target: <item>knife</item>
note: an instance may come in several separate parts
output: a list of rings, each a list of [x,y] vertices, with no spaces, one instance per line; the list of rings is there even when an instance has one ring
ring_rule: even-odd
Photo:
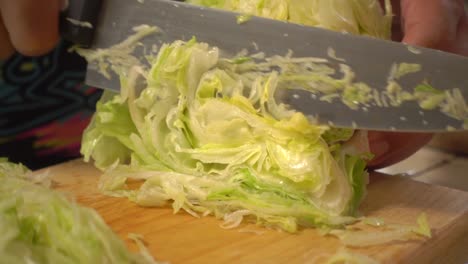
[[[233,55],[244,49],[254,53],[262,50],[267,56],[287,54],[291,50],[295,57],[327,57],[329,48],[333,48],[337,55],[345,60],[355,73],[357,81],[361,81],[376,89],[382,90],[386,89],[389,70],[394,63],[416,63],[422,65],[422,71],[403,78],[399,83],[406,89],[411,89],[424,80],[441,90],[460,88],[464,97],[468,98],[468,58],[450,53],[419,47],[416,52],[404,44],[362,36],[341,33],[319,28],[299,25],[255,16],[240,25],[237,21],[238,13],[191,5],[186,3],[168,0],[70,0],[68,7],[62,15],[62,35],[70,41],[92,48],[107,48],[122,41],[133,33],[132,28],[139,25],[146,24],[159,27],[163,33],[144,38],[141,42],[146,46],[150,47],[155,44],[170,43],[176,40],[188,40],[195,36],[197,40],[218,47],[225,52]],[[356,127],[360,129],[409,132],[446,132],[449,127],[451,131],[464,130],[462,121],[450,117],[438,110],[422,110],[416,102],[406,103],[398,107],[373,107],[354,110],[339,102],[329,103],[312,97],[310,92],[299,89],[287,89],[276,99],[309,116],[318,117],[319,122],[331,124],[337,127]],[[89,64],[87,70],[85,83],[92,86],[119,91],[119,78],[106,78],[97,71],[96,66]],[[468,110],[465,104],[464,120],[468,120]],[[75,21],[90,22],[80,26]]]

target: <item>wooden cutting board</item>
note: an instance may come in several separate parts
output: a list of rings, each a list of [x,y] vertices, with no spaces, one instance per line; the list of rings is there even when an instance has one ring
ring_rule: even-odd
[[[332,255],[342,246],[337,238],[320,236],[315,229],[303,230],[296,234],[291,234],[248,225],[234,229],[226,230],[220,227],[221,221],[211,217],[195,218],[185,213],[173,214],[170,208],[141,208],[123,198],[113,198],[100,195],[96,186],[100,172],[90,164],[76,160],[71,162],[47,168],[53,177],[55,189],[70,193],[83,205],[96,209],[115,232],[123,238],[132,250],[136,250],[135,246],[127,237],[128,233],[137,233],[143,235],[150,251],[157,260],[166,261],[174,264],[185,263],[321,263],[315,261],[323,260]],[[413,241],[382,246],[376,246],[364,249],[352,249],[351,252],[364,254],[383,263],[468,263],[468,193],[443,187],[429,185],[401,177],[378,175],[374,174],[372,178],[367,197],[360,210],[364,215],[384,218],[387,222],[403,224],[414,224],[418,215],[422,212],[426,212],[433,231],[433,238],[425,241]],[[458,175],[463,178],[468,175]]]

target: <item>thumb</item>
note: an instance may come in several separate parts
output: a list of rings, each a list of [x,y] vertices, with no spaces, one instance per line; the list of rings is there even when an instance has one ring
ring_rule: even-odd
[[[0,10],[2,19],[7,30],[12,44],[19,52],[25,55],[37,55],[42,54],[52,49],[58,41],[59,37],[58,30],[58,19],[61,6],[61,1],[57,0],[38,1],[36,0],[0,0]]]
[[[464,0],[401,0],[401,6],[402,24],[404,35],[403,42],[414,45],[421,46],[448,51],[452,51],[453,47],[457,41],[457,35],[460,22],[464,15]]]

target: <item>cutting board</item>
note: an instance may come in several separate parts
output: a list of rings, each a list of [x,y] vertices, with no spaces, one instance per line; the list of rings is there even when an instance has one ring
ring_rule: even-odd
[[[342,246],[337,238],[320,236],[315,229],[307,229],[295,234],[270,230],[252,225],[244,225],[236,229],[227,230],[220,227],[221,221],[211,216],[196,218],[185,213],[174,214],[170,208],[142,208],[123,198],[114,198],[101,195],[96,188],[100,172],[91,165],[78,159],[70,162],[47,168],[53,179],[55,188],[60,191],[72,194],[80,204],[93,208],[99,212],[110,227],[126,241],[131,250],[136,250],[136,246],[127,238],[128,233],[135,233],[143,235],[150,251],[157,260],[170,262],[174,264],[209,263],[319,263],[332,255]],[[359,210],[365,215],[384,218],[387,222],[403,224],[414,224],[418,215],[422,212],[426,212],[433,231],[433,238],[423,241],[418,240],[360,249],[353,249],[349,251],[369,256],[383,263],[468,263],[468,193],[460,191],[413,181],[407,178],[374,174],[371,178],[367,197]],[[463,178],[468,175],[458,175]]]

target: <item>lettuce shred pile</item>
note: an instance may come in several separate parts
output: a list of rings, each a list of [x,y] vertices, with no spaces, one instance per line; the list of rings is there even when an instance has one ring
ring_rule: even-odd
[[[82,153],[86,161],[93,159],[96,166],[105,172],[100,181],[100,189],[109,195],[124,196],[143,206],[162,206],[170,202],[176,212],[182,209],[196,216],[212,214],[229,222],[240,223],[244,217],[266,226],[276,227],[293,232],[300,226],[339,226],[350,222],[364,196],[368,175],[365,170],[368,153],[351,144],[342,144],[357,135],[352,130],[338,129],[318,125],[303,115],[275,102],[274,90],[288,88],[288,78],[304,74],[293,70],[280,72],[273,69],[278,64],[274,60],[263,64],[242,56],[231,59],[221,59],[217,49],[192,39],[188,42],[178,41],[161,47],[149,70],[136,66],[131,69],[128,75],[121,76],[121,94],[106,93],[97,105],[97,111],[83,136]],[[128,179],[144,181],[138,188],[125,187]],[[304,62],[289,59],[284,63],[294,67]]]
[[[99,184],[100,190],[109,195],[127,197],[141,206],[163,206],[171,204],[175,212],[183,210],[195,216],[213,215],[224,220],[233,228],[245,220],[266,226],[294,232],[300,227],[337,227],[355,221],[356,211],[365,194],[368,177],[365,161],[370,157],[365,133],[319,125],[314,120],[275,101],[275,92],[299,85],[324,94],[347,93],[356,101],[365,87],[352,84],[352,73],[343,65],[343,79],[336,79],[334,70],[326,65],[328,59],[312,58],[294,58],[290,55],[265,58],[260,54],[239,54],[231,58],[220,57],[218,48],[192,40],[164,44],[158,51],[157,56],[147,56],[150,68],[135,63],[125,71],[117,67],[121,82],[121,94],[106,92],[97,105],[97,110],[83,137],[81,151],[86,162],[93,160],[96,167],[104,171]],[[364,0],[342,1],[188,1],[197,4],[239,11],[247,16],[258,15],[346,32],[388,38],[390,33],[391,7],[387,2],[385,13],[377,1]],[[103,65],[112,65],[112,56],[117,56],[116,65],[136,59],[117,46],[107,51],[85,51],[85,57]],[[141,26],[143,32],[155,32],[157,27]],[[129,181],[141,183],[128,185]],[[132,44],[137,40],[130,37]]]
[[[98,214],[91,209],[80,206],[70,201],[62,194],[49,189],[50,179],[46,174],[32,174],[29,169],[20,164],[12,163],[5,159],[0,159],[0,166],[0,219],[0,263],[23,263],[27,264],[38,263],[140,263],[155,263],[149,255],[144,256],[131,253],[126,247],[124,242],[109,228]]]

